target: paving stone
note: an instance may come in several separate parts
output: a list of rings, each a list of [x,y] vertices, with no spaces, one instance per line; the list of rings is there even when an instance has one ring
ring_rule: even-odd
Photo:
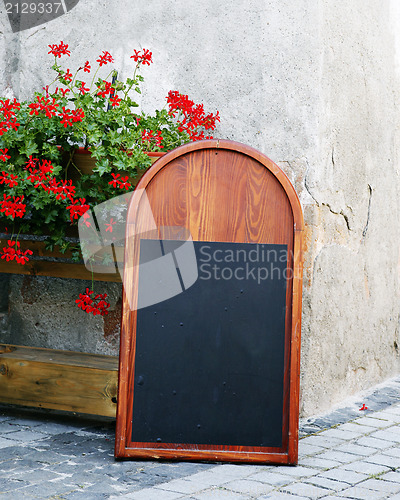
[[[17,490],[18,497],[16,498],[19,499],[24,500],[25,496],[31,495],[36,497],[40,499],[46,499],[57,495],[62,498],[63,493],[71,493],[71,488],[69,485],[65,485],[61,483],[42,482],[37,484],[25,486]]]
[[[330,491],[313,485],[301,482],[297,483],[283,487],[279,490],[284,493],[288,493],[309,498],[314,499],[320,498],[321,496],[326,495],[330,493]]]
[[[308,477],[314,475],[318,473],[318,471],[314,469],[306,467],[298,466],[293,467],[289,466],[277,466],[274,470],[275,473],[280,473],[286,476],[295,477]]]
[[[357,434],[364,435],[370,432],[376,431],[376,427],[375,427],[359,424],[357,420],[353,422],[349,422],[340,426],[340,429],[345,430],[347,430],[353,432]]]
[[[9,421],[14,425],[18,425],[26,427],[34,427],[39,425],[43,423],[43,420],[39,418],[35,419],[23,418],[13,418]]]
[[[337,468],[326,471],[320,473],[320,476],[351,484],[356,484],[368,478],[368,475],[366,474],[356,472],[347,470],[343,468]]]
[[[371,475],[375,474],[379,474],[383,472],[387,472],[391,470],[387,466],[375,464],[368,462],[364,459],[352,463],[343,465],[342,468],[346,469]]]
[[[323,433],[319,434],[318,434],[303,438],[301,439],[302,443],[317,446],[324,448],[330,448],[339,445],[343,443],[343,440],[341,440],[337,438],[332,437],[326,438]]]
[[[349,430],[344,430],[339,427],[337,428],[329,429],[323,433],[325,438],[327,437],[329,438],[331,437],[342,440],[350,440],[358,437],[360,435],[356,432],[348,431]]]
[[[35,430],[44,434],[49,434],[53,435],[58,434],[64,434],[69,431],[70,431],[70,427],[64,424],[59,423],[55,422],[45,422],[35,427]]]
[[[11,432],[15,432],[21,430],[25,430],[29,429],[29,426],[25,426],[17,425],[9,421],[5,421],[0,423],[0,434],[4,435]]]
[[[10,444],[15,441],[27,443],[28,442],[37,441],[42,439],[46,437],[45,435],[29,429],[25,429],[23,430],[19,430],[15,432],[4,434],[4,438],[10,440]]]
[[[274,487],[261,482],[248,479],[241,479],[243,480],[232,481],[224,485],[224,489],[230,490],[239,493],[244,494],[255,495],[259,495],[268,493],[274,489]]]
[[[262,466],[252,466],[242,465],[224,464],[216,467],[211,470],[212,473],[218,475],[222,478],[227,478],[227,481],[234,479],[242,478],[247,477],[258,472],[263,470],[265,468]]]
[[[231,491],[225,490],[218,488],[220,489],[209,489],[197,494],[193,494],[190,498],[197,500],[243,500],[251,498],[252,497]],[[184,500],[185,496],[181,499]],[[190,497],[185,497],[188,498]]]
[[[375,448],[378,450],[389,447],[387,441],[382,441],[379,439],[368,436],[359,439],[355,441],[355,444],[363,446]]]
[[[380,478],[386,480],[384,481],[389,481],[398,482],[396,483],[400,484],[400,470],[399,470],[395,472],[393,471],[388,472],[380,477]]]
[[[163,490],[172,491],[178,493],[194,493],[199,491],[199,487],[198,484],[191,483],[190,480],[181,479],[177,479],[167,483],[163,483],[156,486],[155,488]]]
[[[400,483],[396,483],[388,481],[384,479],[372,479],[372,478],[367,480],[361,484],[362,487],[380,492],[395,493],[400,492]]]
[[[29,482],[27,483],[34,484],[39,483],[43,481],[48,481],[59,478],[59,474],[53,472],[48,470],[42,469],[38,469],[27,471],[23,471],[17,468],[17,472],[13,471],[13,475],[11,477],[14,479],[18,479],[18,474],[22,480]]]
[[[321,452],[325,450],[326,448],[305,443],[303,440],[300,440],[299,445],[298,454],[299,452],[299,457],[304,457],[314,455]]]
[[[285,485],[293,481],[292,477],[284,474],[280,474],[273,471],[265,471],[249,476],[248,479],[255,480],[269,485],[278,486]]]
[[[391,468],[396,468],[400,467],[400,458],[382,454],[380,453],[381,454],[376,454],[372,456],[365,459],[368,462],[377,464],[381,465],[385,465]]]
[[[377,428],[383,428],[387,427],[391,425],[391,422],[387,420],[373,417],[374,416],[366,416],[358,419],[355,422],[359,424]]]
[[[376,500],[388,497],[386,493],[379,492],[360,487],[361,486],[355,486],[341,492],[337,493],[337,496],[341,497],[354,499],[359,500]]]
[[[10,440],[0,437],[0,449],[7,448],[11,447],[13,444]],[[6,452],[1,452],[4,453]]]
[[[122,498],[132,500],[175,500],[184,496],[180,493],[152,488],[147,488],[139,491],[126,494]],[[121,498],[120,496],[109,496],[110,500],[112,499]]]
[[[324,458],[321,458],[319,454],[318,456],[303,458],[299,460],[299,464],[301,465],[323,469],[333,468],[334,467],[339,466],[343,463],[333,460]]]
[[[376,448],[362,446],[353,442],[346,442],[345,444],[335,447],[334,450],[335,451],[343,452],[361,456],[368,456],[377,451]]]
[[[184,479],[198,485],[198,490],[204,489],[205,487],[212,486],[219,486],[223,484],[227,483],[233,479],[231,477],[227,478],[226,476],[215,474],[211,471],[204,471],[189,476]]]
[[[5,492],[11,492],[21,488],[29,484],[29,483],[21,478],[16,479],[12,478],[0,478],[0,492],[4,493]]]
[[[315,476],[305,480],[304,482],[312,484],[316,486],[318,486],[334,491],[339,491],[345,489],[349,487],[349,484],[344,482],[339,481],[327,478],[325,477]]]
[[[390,446],[394,443],[400,443],[400,434],[392,431],[393,427],[390,427],[384,430],[380,430],[371,434],[370,437],[376,439],[387,441],[391,444],[387,445]]]
[[[350,497],[339,496],[327,495],[329,496],[320,497],[324,500],[339,500],[350,499]]]
[[[86,491],[76,491],[71,493],[63,494],[62,499],[65,500],[99,500],[111,498],[108,494],[90,493]],[[122,499],[119,495],[118,498]]]
[[[257,500],[286,500],[309,500],[309,497],[299,496],[297,495],[295,496],[291,494],[287,493],[278,492],[274,492],[269,495],[258,497],[258,499]]]
[[[327,450],[327,451],[318,455],[319,459],[320,458],[331,460],[334,460],[341,463],[341,464],[348,463],[355,461],[357,458],[357,456],[349,453],[332,450]]]

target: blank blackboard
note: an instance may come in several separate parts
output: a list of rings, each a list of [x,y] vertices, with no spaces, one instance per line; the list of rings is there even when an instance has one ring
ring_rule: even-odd
[[[199,274],[194,285],[173,298],[138,311],[134,385],[132,442],[194,443],[212,445],[227,445],[267,447],[280,447],[282,442],[284,354],[286,297],[287,245],[269,245],[211,242],[194,242]],[[140,240],[140,251],[143,262],[160,247],[160,241]],[[143,285],[139,270],[139,296]],[[173,242],[167,242],[170,250]]]

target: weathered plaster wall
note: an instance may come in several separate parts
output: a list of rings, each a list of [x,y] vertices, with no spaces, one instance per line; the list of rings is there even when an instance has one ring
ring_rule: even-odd
[[[143,72],[146,79],[142,102],[146,110],[161,105],[169,89],[179,89],[212,110],[219,109],[222,118],[217,136],[244,142],[264,152],[282,167],[295,185],[304,209],[306,227],[301,390],[302,416],[323,411],[342,399],[400,371],[399,338],[400,287],[399,180],[399,52],[400,14],[397,0],[268,0],[263,2],[236,0],[227,7],[225,2],[185,0],[111,0],[105,1],[83,0],[67,14],[45,25],[12,35],[4,13],[0,17],[0,56],[2,70],[0,92],[23,98],[42,85],[48,76],[47,44],[62,41],[70,45],[73,56],[67,64],[72,67],[88,59],[93,61],[102,50],[110,50],[125,76],[129,73],[132,48],[145,47],[153,51],[154,65]],[[94,352],[116,352],[116,341],[104,335],[103,318],[87,318],[83,313],[68,308],[67,301],[87,285],[75,282],[61,290],[58,280],[42,278],[35,284],[22,277],[13,277],[10,283],[11,326],[20,318],[20,327],[31,332],[31,342]],[[51,318],[52,332],[49,336],[35,324],[39,308]],[[32,304],[27,303],[24,288],[30,287]],[[111,289],[114,304],[118,299],[117,290]],[[60,304],[53,309],[46,296]],[[24,318],[29,305],[32,316]]]

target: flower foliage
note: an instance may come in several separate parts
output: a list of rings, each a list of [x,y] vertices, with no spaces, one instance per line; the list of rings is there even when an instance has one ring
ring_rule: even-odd
[[[140,73],[153,63],[153,54],[148,49],[134,50],[130,58],[134,64],[131,76],[124,81],[118,79],[118,72],[109,66],[115,62],[111,53],[104,49],[94,61],[85,60],[75,71],[68,62],[71,52],[68,45],[62,41],[58,44],[50,44],[48,54],[54,57],[54,79],[39,92],[35,93],[30,100],[19,102],[14,98],[0,98],[0,232],[4,232],[5,225],[10,228],[13,235],[19,232],[36,235],[46,235],[48,248],[58,245],[62,252],[71,247],[70,236],[75,234],[73,229],[78,219],[92,207],[124,192],[134,190],[135,178],[152,164],[147,152],[167,151],[187,142],[208,138],[220,119],[218,113],[206,113],[202,104],[196,104],[186,95],[174,90],[163,98],[163,107],[150,114],[142,113],[133,96],[140,94],[143,77]],[[82,174],[74,160],[74,151],[83,145],[96,161],[92,174]],[[10,243],[2,249],[1,258],[26,264],[30,252],[22,254],[17,242],[11,235]],[[95,303],[102,304],[103,297],[97,296]],[[75,257],[79,258],[79,251],[76,247]]]

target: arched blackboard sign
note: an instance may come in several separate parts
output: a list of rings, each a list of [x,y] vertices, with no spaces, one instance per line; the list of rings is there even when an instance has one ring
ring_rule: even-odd
[[[153,165],[139,183],[128,210],[125,255],[124,289],[115,457],[151,458],[295,464],[298,452],[299,378],[302,280],[302,243],[303,221],[301,206],[293,186],[283,172],[266,156],[250,147],[228,140],[207,140],[182,146],[164,156]]]

